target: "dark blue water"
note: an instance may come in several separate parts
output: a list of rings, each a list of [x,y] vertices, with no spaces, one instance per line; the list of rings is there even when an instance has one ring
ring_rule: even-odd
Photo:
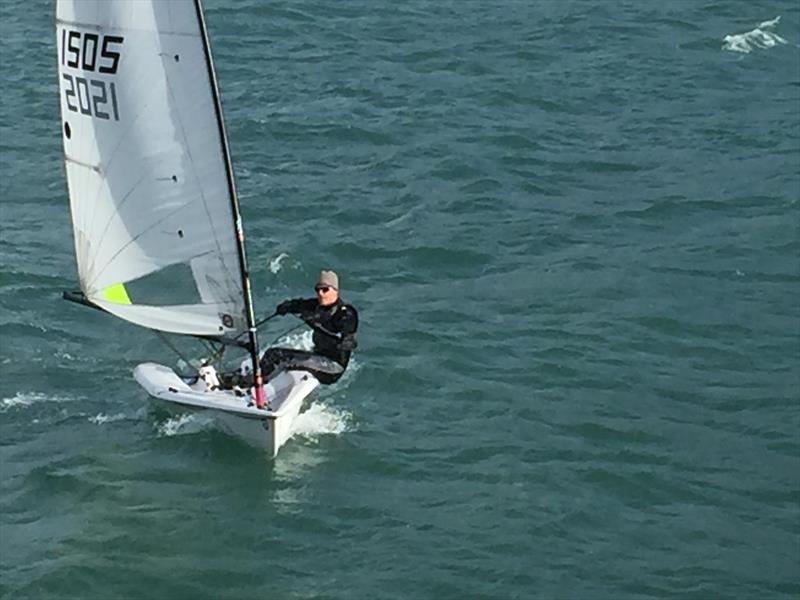
[[[205,1],[236,173],[259,314],[267,314],[279,300],[308,293],[320,267],[338,269],[345,295],[362,313],[360,348],[344,380],[315,394],[293,437],[273,463],[200,416],[172,416],[148,399],[129,374],[138,362],[177,360],[151,333],[59,300],[76,278],[61,154],[52,5],[9,0],[0,4],[4,88],[0,116],[0,461],[0,596],[10,598],[798,598],[800,589],[800,11],[794,2],[440,2]],[[295,324],[288,317],[261,336],[268,342]]]

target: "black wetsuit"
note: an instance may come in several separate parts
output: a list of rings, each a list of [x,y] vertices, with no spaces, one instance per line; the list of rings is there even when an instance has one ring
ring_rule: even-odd
[[[358,314],[355,308],[339,299],[335,303],[328,306],[321,306],[315,298],[290,300],[280,304],[278,310],[279,314],[291,313],[303,319],[313,330],[314,352],[284,348],[270,348],[264,354],[260,363],[264,379],[268,380],[279,369],[299,369],[312,372],[322,384],[329,384],[338,380],[344,372],[357,345],[356,336],[358,325]]]

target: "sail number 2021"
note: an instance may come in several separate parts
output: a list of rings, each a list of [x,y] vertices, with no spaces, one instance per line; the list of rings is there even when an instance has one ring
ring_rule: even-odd
[[[84,72],[113,75],[117,72],[120,58],[119,46],[123,44],[124,38],[120,36],[95,34],[63,29],[61,33],[61,44],[60,61],[62,66],[80,70]],[[115,82],[104,79],[62,73],[62,77],[66,84],[64,90],[66,107],[71,111],[104,119],[119,120],[119,111]]]

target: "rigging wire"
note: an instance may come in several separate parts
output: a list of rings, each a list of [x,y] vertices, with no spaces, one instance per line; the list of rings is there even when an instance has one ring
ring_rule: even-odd
[[[217,370],[222,371],[222,356],[226,348],[225,344],[220,344],[216,350],[213,343],[208,340],[204,340],[204,344],[205,348],[210,354],[208,358],[202,360],[200,366],[216,363]],[[163,332],[156,330],[152,330],[161,340],[170,349],[189,367],[197,374],[199,370],[190,361],[169,339]],[[267,349],[276,343],[283,337],[305,325],[306,324],[302,322],[282,332],[267,345]]]
[[[214,363],[221,369],[221,359],[226,347],[223,343],[217,349],[212,342],[206,340],[204,344],[206,350],[209,354],[208,358],[202,359],[200,366],[205,366]],[[153,330],[154,332],[168,348],[169,348],[189,367],[197,374],[198,370],[186,356],[178,350],[178,349],[163,332],[157,330]]]
[[[224,344],[220,344],[216,350],[214,344],[210,341],[206,341],[206,348],[210,354],[207,359],[203,360],[202,364],[205,365],[216,363],[217,370],[222,371],[222,356],[226,347]]]
[[[178,350],[166,336],[163,332],[157,330],[153,330],[155,334],[159,337],[164,344],[168,347],[189,367],[193,369],[197,374],[197,369],[193,367],[191,362]]]

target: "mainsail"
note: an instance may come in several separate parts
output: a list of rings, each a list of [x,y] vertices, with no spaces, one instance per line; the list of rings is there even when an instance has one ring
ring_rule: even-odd
[[[162,331],[203,336],[236,337],[249,329],[254,336],[252,310],[235,189],[214,75],[199,0],[59,0],[56,9],[59,81],[65,162],[80,286],[86,301],[127,321]]]

